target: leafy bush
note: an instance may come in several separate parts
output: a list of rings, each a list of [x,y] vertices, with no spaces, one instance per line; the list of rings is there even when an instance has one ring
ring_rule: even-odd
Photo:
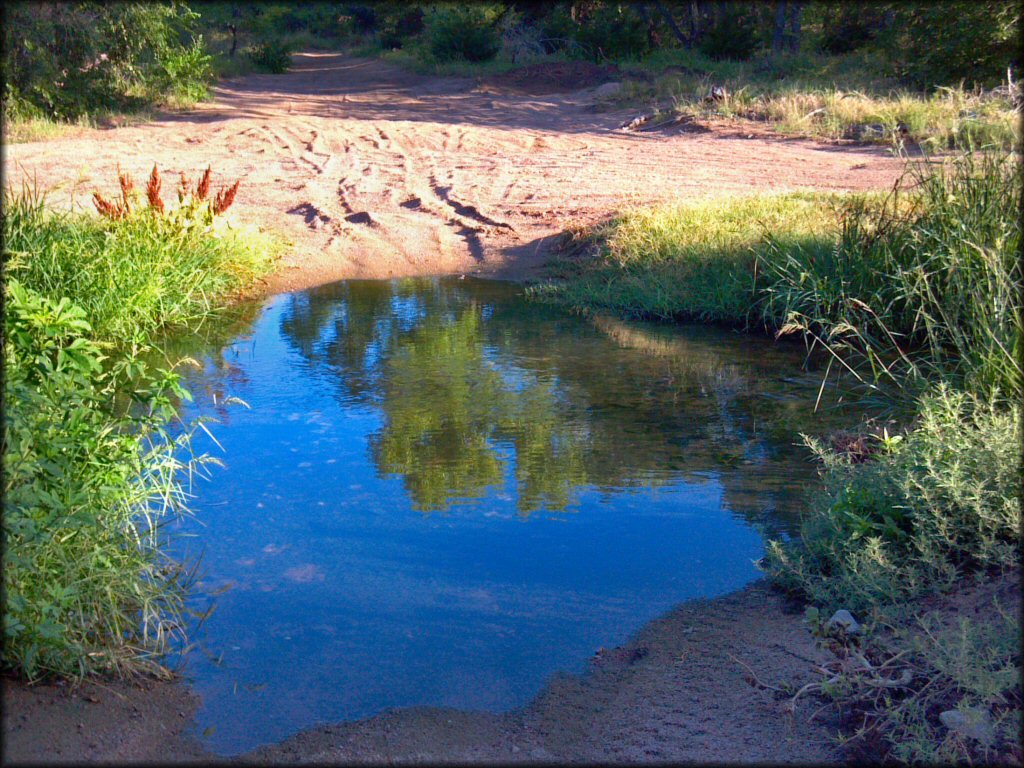
[[[821,46],[823,50],[833,54],[847,53],[863,46],[875,39],[878,31],[884,25],[886,9],[879,4],[861,4],[855,5],[838,3],[823,9]]]
[[[1011,408],[942,386],[922,399],[916,428],[901,438],[884,436],[884,449],[866,462],[854,463],[847,454],[837,453],[814,439],[807,442],[824,465],[823,490],[803,528],[801,540],[788,543],[770,542],[764,567],[777,583],[801,593],[814,604],[830,610],[842,607],[858,612],[917,597],[929,591],[953,587],[964,574],[994,567],[1019,567],[1021,440],[1019,400]]]
[[[596,61],[638,58],[650,51],[650,44],[647,33],[647,26],[636,10],[625,4],[607,4],[600,6],[583,21],[575,32],[575,39],[590,58]]]
[[[3,549],[4,625],[3,666],[33,679],[49,674],[80,676],[94,671],[163,673],[157,659],[180,628],[183,588],[180,570],[162,555],[159,528],[165,520],[186,511],[182,477],[198,465],[195,460],[179,458],[188,445],[188,431],[174,438],[169,430],[176,415],[172,400],[187,397],[174,373],[147,368],[140,349],[129,350],[112,363],[88,337],[91,331],[83,310],[65,299],[53,302],[8,277],[5,292],[3,458],[4,482]]]
[[[281,40],[264,40],[253,45],[246,50],[246,54],[259,70],[274,74],[286,73],[291,64],[291,51],[289,46]]]
[[[745,60],[751,58],[760,46],[756,15],[750,10],[729,9],[717,24],[708,30],[699,43],[700,50],[706,55],[715,60]]]
[[[129,108],[166,98],[169,68],[180,78],[173,85],[178,94],[201,91],[208,77],[202,65],[201,42],[195,38],[195,22],[198,16],[181,3],[120,3],[101,4],[79,2],[48,5],[15,4],[6,12],[4,28],[4,70],[8,93],[14,93],[49,116],[67,119],[112,106]]]
[[[883,44],[899,75],[920,86],[928,88],[954,84],[966,80],[968,84],[993,87],[1003,83],[1008,66],[1019,70],[1024,61],[1020,44],[1020,8],[1017,4],[998,0],[894,5],[894,24]]]
[[[451,7],[431,8],[425,17],[424,32],[429,52],[434,59],[440,62],[459,60],[479,62],[494,59],[501,47],[501,36],[496,23],[503,9],[481,5],[467,5]]]
[[[198,37],[190,48],[172,48],[163,54],[158,62],[159,72],[157,79],[157,89],[163,94],[165,99],[170,98],[189,104],[194,103],[206,98],[208,94],[208,85],[213,79],[213,59],[206,51],[202,38]]]

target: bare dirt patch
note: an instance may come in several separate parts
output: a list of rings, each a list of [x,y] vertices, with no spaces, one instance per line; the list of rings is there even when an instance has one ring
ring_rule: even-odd
[[[879,148],[830,146],[753,132],[679,130],[635,134],[616,130],[630,114],[623,110],[595,113],[592,88],[566,93],[613,76],[612,68],[580,63],[517,70],[479,84],[470,79],[420,76],[381,62],[322,52],[294,56],[294,69],[285,75],[253,75],[220,84],[214,101],[185,114],[163,115],[148,123],[105,130],[85,130],[70,138],[5,146],[5,178],[16,185],[25,177],[36,181],[54,207],[87,207],[94,188],[113,195],[116,165],[143,179],[155,163],[172,179],[182,170],[191,178],[210,164],[216,184],[243,181],[229,216],[280,232],[293,244],[264,290],[278,292],[346,278],[465,273],[517,278],[530,276],[545,259],[548,245],[570,222],[587,223],[629,204],[651,204],[662,200],[802,189],[859,190],[889,187],[902,170],[901,163]]]

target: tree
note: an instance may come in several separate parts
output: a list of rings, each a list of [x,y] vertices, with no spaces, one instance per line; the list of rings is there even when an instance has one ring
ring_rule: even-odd
[[[779,53],[785,46],[790,52],[795,53],[799,50],[801,30],[801,22],[802,2],[791,0],[777,0],[772,43],[772,53]]]

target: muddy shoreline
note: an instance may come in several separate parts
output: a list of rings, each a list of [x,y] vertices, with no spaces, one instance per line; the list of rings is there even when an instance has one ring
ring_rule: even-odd
[[[381,763],[386,762],[570,762],[833,763],[841,759],[831,738],[838,726],[828,713],[809,722],[809,703],[789,717],[772,693],[749,686],[741,661],[755,669],[766,682],[804,683],[812,678],[811,664],[825,660],[803,623],[802,613],[761,580],[741,590],[718,598],[685,602],[641,628],[623,647],[596,652],[583,675],[555,675],[526,707],[498,714],[428,707],[388,710],[368,719],[319,726],[231,759],[210,754],[188,729],[198,701],[185,682],[90,682],[73,691],[69,686],[31,686],[4,680],[3,759],[5,764],[83,762]]]

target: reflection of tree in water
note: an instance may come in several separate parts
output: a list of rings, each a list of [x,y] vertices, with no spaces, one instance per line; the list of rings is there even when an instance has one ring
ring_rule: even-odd
[[[764,346],[730,344],[723,333],[701,338],[600,318],[591,323],[515,299],[511,287],[456,281],[398,281],[390,283],[349,282],[293,297],[281,330],[317,374],[334,383],[342,399],[372,403],[382,410],[386,423],[371,439],[373,457],[380,473],[401,475],[415,506],[422,510],[446,509],[459,500],[478,498],[512,475],[520,513],[567,508],[579,487],[592,486],[605,491],[673,482],[684,476],[689,482],[720,481],[732,511],[757,516],[776,507],[792,474],[793,454],[773,436],[781,432],[788,444],[796,441],[793,424],[809,415],[807,395],[794,396],[792,384],[779,383],[786,367],[794,371],[798,358],[764,355]]]

